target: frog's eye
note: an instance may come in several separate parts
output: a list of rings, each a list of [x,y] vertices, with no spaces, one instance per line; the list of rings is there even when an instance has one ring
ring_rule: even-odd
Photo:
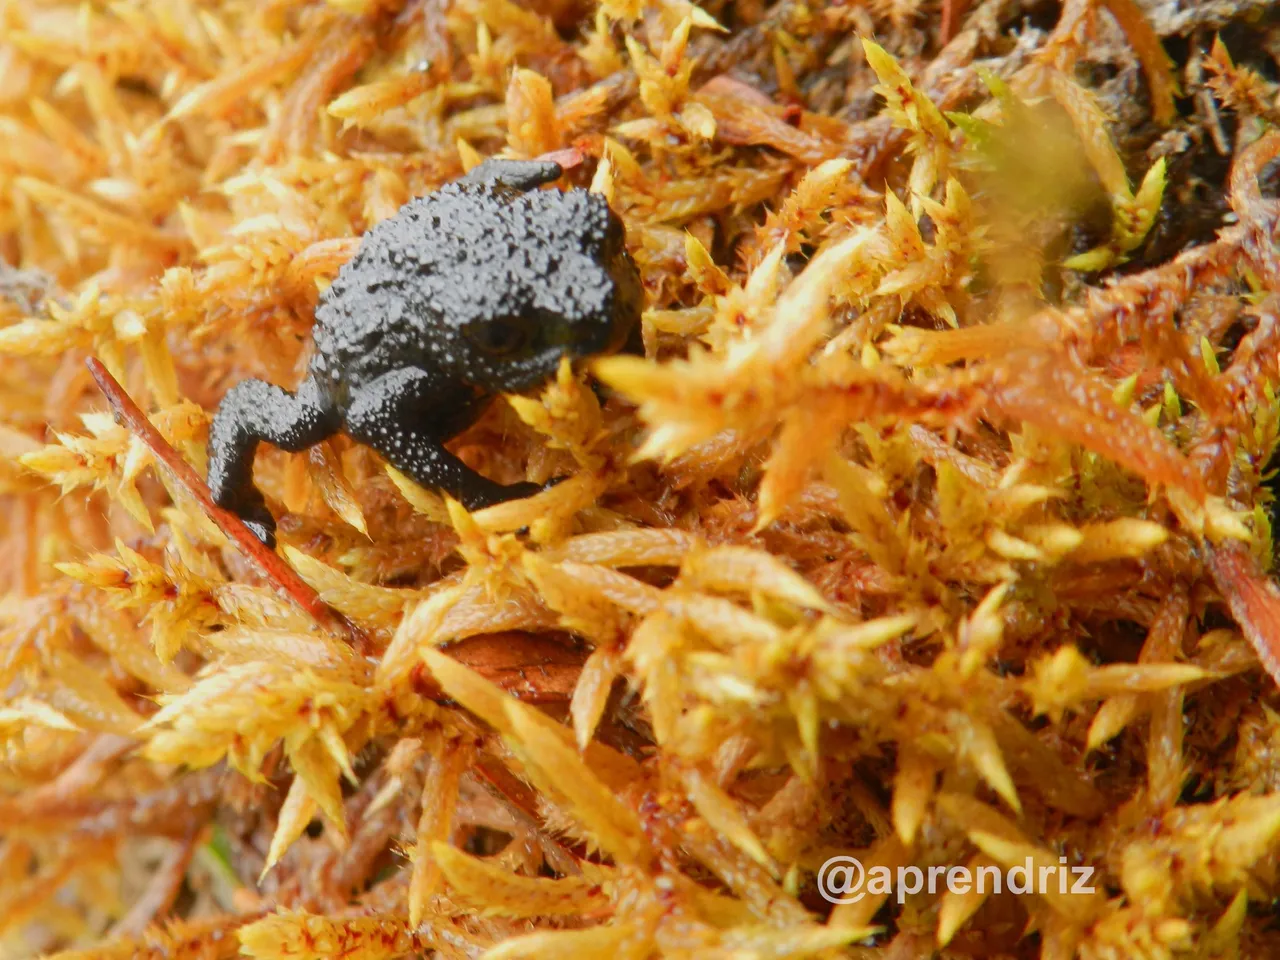
[[[506,356],[517,353],[526,348],[531,340],[530,324],[518,318],[513,317],[474,323],[467,326],[464,331],[468,340],[480,350],[493,356]]]

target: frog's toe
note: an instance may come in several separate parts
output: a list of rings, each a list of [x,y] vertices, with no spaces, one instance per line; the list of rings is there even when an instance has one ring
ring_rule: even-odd
[[[522,499],[548,490],[569,478],[569,475],[552,478],[541,484],[530,481],[522,481],[505,487],[507,499]]]
[[[245,525],[255,537],[263,543],[268,548],[274,550],[276,545],[276,537],[273,529],[267,525],[257,521],[251,520],[244,520]]]
[[[467,510],[473,512],[506,502],[525,498],[540,492],[544,488],[539,484],[527,481],[522,481],[507,485],[498,484],[478,476],[466,488],[460,491],[460,501]]]
[[[234,511],[248,530],[269,549],[274,549],[276,545],[276,524],[274,518],[263,502],[243,507]]]
[[[512,489],[518,487],[524,489],[518,496],[522,498],[548,490],[570,477],[561,476],[552,478],[542,484],[526,481],[511,485],[508,489]],[[518,529],[516,533],[521,536],[527,536],[531,530],[527,525]]]
[[[540,492],[545,489],[544,485],[529,481],[522,481],[505,486],[505,498],[511,500],[527,498]]]

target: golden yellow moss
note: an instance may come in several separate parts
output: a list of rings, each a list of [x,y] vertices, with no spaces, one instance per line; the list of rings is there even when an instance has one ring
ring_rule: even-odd
[[[1013,0],[869,3],[649,0],[237,0],[68,4],[11,0],[0,8],[0,715],[0,958],[445,957],[1043,957],[1273,957],[1280,949],[1269,906],[1280,892],[1280,590],[1272,582],[1269,469],[1280,433],[1276,157],[1275,28],[1243,0],[1183,11],[1162,0],[1067,0],[1047,23],[1045,5]],[[319,622],[263,578],[162,463],[164,452],[110,417],[84,363],[95,355],[141,405],[165,442],[202,474],[210,412],[229,385],[251,374],[291,387],[302,373],[315,301],[370,226],[492,154],[530,157],[571,147],[586,158],[565,180],[604,193],[623,217],[647,293],[646,354],[568,365],[537,395],[506,398],[453,445],[462,458],[500,480],[569,478],[537,495],[470,514],[342,438],[297,456],[264,449],[255,474],[280,520],[281,555],[342,619]],[[877,868],[1090,867],[1091,894],[873,893],[833,908],[819,893],[819,868],[838,854]]]

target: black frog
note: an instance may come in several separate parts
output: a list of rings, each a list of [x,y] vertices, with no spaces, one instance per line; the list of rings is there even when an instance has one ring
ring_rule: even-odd
[[[523,392],[550,380],[564,355],[575,358],[613,352],[636,344],[643,294],[638,272],[625,247],[623,225],[604,198],[584,190],[535,190],[561,177],[562,166],[552,161],[487,160],[461,179],[406,204],[395,216],[373,227],[322,297],[315,314],[314,351],[306,377],[295,393],[253,378],[230,389],[214,416],[209,439],[209,486],[215,503],[238,514],[263,542],[274,545],[276,523],[252,480],[253,457],[260,440],[296,453],[341,432],[370,447],[419,484],[449,493],[470,510],[529,495],[543,488],[528,481],[505,486],[474,472],[442,445],[474,422],[496,394]]]

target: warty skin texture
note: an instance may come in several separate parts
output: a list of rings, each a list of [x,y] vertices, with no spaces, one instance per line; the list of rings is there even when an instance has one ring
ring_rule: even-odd
[[[316,311],[315,348],[308,374],[295,393],[259,380],[244,380],[227,393],[214,416],[209,443],[209,487],[216,503],[237,513],[264,543],[274,544],[275,521],[252,481],[253,455],[262,440],[290,452],[302,451],[341,431],[372,448],[419,484],[449,493],[471,510],[531,494],[542,488],[528,481],[504,486],[474,472],[443,446],[476,420],[497,393],[526,391],[548,381],[565,355],[576,358],[617,351],[637,332],[644,295],[635,266],[625,249],[623,225],[602,197],[580,189],[564,191],[533,189],[559,178],[563,169],[554,162],[489,160],[458,181],[411,202],[367,233],[359,250],[325,293]]]

